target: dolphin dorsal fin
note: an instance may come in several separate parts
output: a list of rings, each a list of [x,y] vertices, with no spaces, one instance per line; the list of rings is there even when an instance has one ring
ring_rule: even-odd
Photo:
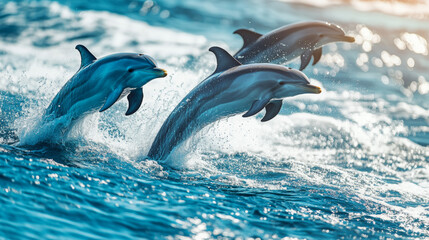
[[[81,64],[80,69],[81,69],[92,63],[96,60],[96,58],[85,46],[78,44],[75,48],[79,51],[81,58]]]
[[[263,35],[256,32],[246,29],[239,29],[235,31],[234,34],[238,34],[242,37],[243,41],[243,44],[242,49],[247,47],[248,46],[253,43]]]
[[[233,67],[241,65],[242,64],[233,57],[225,50],[219,47],[214,46],[216,47],[212,47],[208,50],[215,54],[217,61],[217,65],[216,69],[214,73],[218,73],[224,71]]]

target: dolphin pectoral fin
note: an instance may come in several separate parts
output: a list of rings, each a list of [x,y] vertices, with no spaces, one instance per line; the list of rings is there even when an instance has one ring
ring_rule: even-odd
[[[239,62],[226,51],[223,49],[219,47],[212,47],[208,50],[215,54],[217,61],[217,67],[213,74],[212,75],[216,73],[222,72],[233,67],[241,65],[241,63]]]
[[[265,122],[270,120],[276,116],[280,112],[282,105],[282,100],[275,100],[273,101],[272,101],[265,106],[266,112],[265,116],[261,119],[261,122]]]
[[[123,91],[123,89],[121,88],[117,88],[109,95],[105,103],[101,109],[100,108],[99,112],[102,112],[111,107],[120,97]]]
[[[260,111],[266,106],[269,101],[269,99],[265,99],[261,100],[258,100],[254,101],[250,109],[243,115],[241,116],[246,117],[252,116],[256,114]]]
[[[136,89],[131,91],[129,95],[127,97],[129,104],[129,106],[127,112],[124,114],[127,116],[134,114],[140,107],[142,103],[143,99],[143,92],[142,88],[138,88]]]
[[[299,70],[301,71],[306,68],[306,67],[309,63],[311,59],[312,53],[312,51],[308,49],[308,50],[305,51],[301,56],[301,64]]]
[[[312,65],[314,65],[321,59],[322,53],[322,47],[319,48],[313,51],[312,56],[313,54],[313,61]]]
[[[81,69],[92,63],[96,60],[96,58],[85,46],[78,44],[75,48],[79,51],[81,58],[81,64],[80,69]]]
[[[234,30],[234,34],[237,34],[241,36],[243,40],[243,45],[241,49],[239,51],[244,48],[245,48],[256,41],[258,39],[263,35],[247,29],[239,29],[235,31]]]

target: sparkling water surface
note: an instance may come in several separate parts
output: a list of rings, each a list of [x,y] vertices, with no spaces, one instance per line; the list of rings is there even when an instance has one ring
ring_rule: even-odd
[[[229,0],[203,1],[60,0],[56,1],[0,1],[0,239],[245,239],[250,238],[273,239],[347,239],[356,238],[389,239],[429,238],[429,62],[428,53],[429,25],[429,4],[423,1],[403,2],[369,1],[317,1],[315,5],[310,1]],[[215,44],[233,53],[241,47],[241,38],[231,33],[238,28],[248,28],[264,33],[283,25],[305,20],[322,20],[337,23],[349,34],[356,38],[356,43],[338,43],[325,46],[323,57],[317,65],[307,67],[304,71],[315,85],[322,86],[323,92],[318,95],[302,95],[285,100],[281,114],[269,122],[261,123],[262,113],[252,118],[232,117],[212,124],[197,133],[171,154],[167,161],[161,163],[145,157],[158,130],[170,112],[189,91],[215,69],[215,58],[207,49]],[[107,111],[94,114],[78,124],[59,146],[37,146],[33,150],[14,146],[18,140],[36,141],[40,134],[34,126],[54,96],[80,65],[79,53],[73,48],[78,44],[84,44],[98,57],[117,52],[142,52],[154,57],[160,67],[168,70],[169,77],[156,79],[144,86],[145,97],[141,109],[134,115],[126,117],[127,102],[122,100]],[[288,65],[299,68],[298,60]]]

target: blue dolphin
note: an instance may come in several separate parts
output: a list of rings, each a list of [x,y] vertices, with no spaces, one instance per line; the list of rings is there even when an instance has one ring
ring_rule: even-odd
[[[123,97],[127,95],[129,105],[125,115],[130,115],[136,112],[142,104],[143,96],[142,86],[155,78],[165,77],[167,75],[166,71],[157,67],[154,59],[147,55],[134,53],[119,53],[106,56],[97,60],[95,56],[83,45],[77,45],[76,48],[79,52],[81,56],[81,65],[79,69],[56,95],[48,107],[45,112],[45,119],[51,120],[68,114],[75,121],[97,110],[101,112],[106,110]]]
[[[349,42],[354,42],[354,38],[350,36],[346,36],[345,32],[337,25],[327,22],[313,21],[305,22],[287,25],[274,30],[264,35],[247,29],[240,29],[233,32],[242,36],[243,42],[243,47],[233,56],[243,64],[254,63],[285,63],[301,56],[301,64],[299,69],[302,70],[308,65],[313,55],[313,65],[319,61],[322,55],[322,46],[329,43],[338,41]]]
[[[157,67],[154,59],[147,55],[134,53],[119,53],[106,56],[102,58],[98,59],[83,45],[77,45],[76,48],[79,52],[81,57],[81,64],[79,69],[61,89],[54,98],[45,111],[41,119],[35,123],[36,125],[21,133],[19,145],[24,146],[29,146],[36,145],[41,142],[54,142],[62,141],[64,135],[68,133],[75,124],[86,116],[97,111],[101,112],[106,110],[123,97],[127,96],[129,105],[125,115],[130,115],[136,112],[142,104],[143,96],[142,86],[153,79],[167,76],[166,71]]]
[[[160,129],[148,153],[149,159],[162,160],[166,158],[174,148],[184,141],[194,133],[200,130],[205,126],[217,120],[245,112],[242,116],[248,117],[256,114],[265,108],[265,115],[261,121],[268,121],[278,114],[282,106],[282,99],[288,97],[306,93],[321,93],[321,88],[310,84],[308,79],[302,72],[282,66],[273,64],[253,64],[243,65],[220,47],[213,47],[208,50],[214,53],[217,59],[217,67],[214,73],[200,83],[179,103],[169,116]]]

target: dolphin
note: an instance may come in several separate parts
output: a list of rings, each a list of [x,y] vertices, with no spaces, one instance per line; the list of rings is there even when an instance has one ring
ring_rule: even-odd
[[[238,29],[233,33],[242,36],[243,42],[243,47],[233,56],[243,64],[254,63],[285,63],[301,56],[301,64],[299,70],[303,70],[309,63],[313,55],[313,66],[319,61],[322,55],[322,46],[329,43],[338,41],[347,42],[354,42],[354,38],[350,36],[346,36],[345,32],[337,25],[328,22],[312,21],[308,21],[284,26],[274,30],[264,35],[247,29]]]
[[[306,93],[321,93],[321,88],[310,84],[306,75],[297,70],[274,64],[253,64],[243,65],[223,49],[218,47],[212,47],[208,50],[215,54],[217,61],[217,68],[213,73],[194,88],[173,110],[160,129],[148,153],[148,158],[156,160],[164,160],[174,148],[184,141],[190,136],[212,122],[234,115],[246,112],[241,116],[246,117],[253,116],[265,108],[266,112],[261,121],[268,121],[278,114],[282,106],[282,99],[288,97]]]
[[[79,69],[56,95],[48,107],[45,111],[44,118],[45,122],[50,121],[65,116],[70,117],[72,122],[74,122],[93,112],[97,111],[102,112],[106,110],[123,97],[127,95],[129,105],[125,115],[130,115],[136,112],[142,104],[143,96],[142,86],[153,79],[167,76],[166,71],[157,67],[154,59],[147,55],[134,53],[119,53],[106,56],[102,58],[98,59],[83,45],[77,45],[76,48],[79,52],[81,57],[81,64]]]

